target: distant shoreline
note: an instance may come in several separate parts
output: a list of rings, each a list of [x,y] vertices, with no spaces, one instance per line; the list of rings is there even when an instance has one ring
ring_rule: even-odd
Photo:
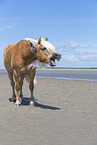
[[[42,68],[44,69],[40,68],[37,68],[36,71],[39,72],[62,72],[67,73],[65,72],[76,73],[97,73],[97,68],[60,68],[62,69],[58,68]],[[7,72],[6,69],[0,69],[1,72]]]
[[[37,68],[37,70],[44,70],[42,71],[49,70],[97,70],[97,68],[66,68],[62,67],[64,68],[60,67],[56,68],[52,68],[48,67],[50,68]],[[6,71],[6,69],[0,69],[0,71]]]

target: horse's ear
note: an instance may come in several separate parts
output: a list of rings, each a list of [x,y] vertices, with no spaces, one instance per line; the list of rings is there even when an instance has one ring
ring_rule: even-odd
[[[48,38],[46,38],[45,41],[48,41]]]
[[[38,44],[42,43],[41,42],[41,36],[38,41]]]

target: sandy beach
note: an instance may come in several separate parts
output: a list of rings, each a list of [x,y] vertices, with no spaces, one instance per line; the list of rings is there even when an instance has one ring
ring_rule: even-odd
[[[89,81],[69,80],[65,80],[45,78],[37,78],[38,83],[35,86],[34,95],[37,100],[36,106],[34,108],[28,104],[23,104],[19,107],[16,107],[14,103],[10,102],[11,94],[11,88],[9,80],[7,75],[0,75],[0,132],[0,145],[97,145],[97,82]],[[29,93],[28,85],[25,81],[23,88],[24,95],[25,99],[29,97]],[[83,72],[92,72],[88,70],[87,70],[83,70]],[[97,70],[93,71],[93,72],[97,72]],[[80,72],[80,70],[77,71]]]

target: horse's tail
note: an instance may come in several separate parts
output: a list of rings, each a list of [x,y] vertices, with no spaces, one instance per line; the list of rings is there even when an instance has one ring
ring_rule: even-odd
[[[29,75],[27,75],[26,74],[25,79],[29,84],[30,82],[30,80]],[[34,85],[37,84],[37,80],[36,75],[34,79],[33,82],[34,80]]]

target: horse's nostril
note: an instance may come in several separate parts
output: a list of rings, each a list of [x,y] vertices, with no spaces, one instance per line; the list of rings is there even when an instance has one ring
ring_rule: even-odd
[[[54,59],[61,59],[61,54],[54,53],[53,56]]]

